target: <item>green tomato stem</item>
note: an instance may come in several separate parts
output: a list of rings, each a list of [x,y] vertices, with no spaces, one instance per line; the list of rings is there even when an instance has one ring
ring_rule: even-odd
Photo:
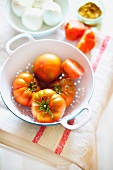
[[[52,113],[51,113],[49,104],[49,100],[44,100],[43,96],[42,98],[42,102],[36,102],[39,106],[38,110],[41,111],[43,111],[43,118],[45,114],[48,113],[52,119],[53,118],[54,118]]]

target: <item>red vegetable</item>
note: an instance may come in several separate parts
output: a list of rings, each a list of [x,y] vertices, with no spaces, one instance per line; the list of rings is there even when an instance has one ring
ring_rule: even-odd
[[[73,101],[76,89],[75,90],[74,82],[69,78],[61,78],[59,79],[58,79],[50,84],[50,88],[52,88],[56,93],[61,95],[64,99],[66,102],[66,107],[68,107],[72,102]]]
[[[37,57],[34,62],[33,66],[33,70],[35,74],[38,78],[40,80],[44,82],[49,83],[55,80],[59,75],[61,71],[61,61],[59,57],[54,54],[48,53],[44,53],[46,54],[43,54]]]
[[[66,108],[66,103],[65,101],[61,96],[51,89],[43,89],[45,90],[41,90],[33,95],[32,109],[32,113],[35,119],[39,122],[45,123],[49,123],[57,121],[63,116]]]
[[[76,20],[73,20],[69,21],[67,24],[66,22],[65,29],[65,34],[67,39],[70,40],[75,40],[81,37],[86,29],[87,27],[81,22]]]
[[[87,29],[84,33],[84,34],[79,41],[76,46],[76,47],[82,51],[83,53],[87,53],[88,52],[94,48],[96,42],[95,41],[95,36],[94,32],[90,29]]]
[[[83,68],[79,63],[72,59],[66,59],[62,64],[61,66],[62,70],[63,73],[69,77],[73,79],[78,78],[84,74],[84,69]]]
[[[26,106],[31,106],[32,98],[33,93],[34,93],[40,90],[41,89],[38,82],[36,78],[35,79],[31,73],[21,72],[23,73],[21,73],[14,79],[12,87],[13,89],[13,94],[16,101],[20,104]]]

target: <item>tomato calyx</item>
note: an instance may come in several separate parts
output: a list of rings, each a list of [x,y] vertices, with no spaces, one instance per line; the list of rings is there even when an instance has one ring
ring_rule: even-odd
[[[28,84],[28,88],[27,91],[36,92],[37,87],[36,82],[31,82]]]
[[[43,96],[42,98],[42,102],[36,102],[39,106],[38,110],[40,111],[44,111],[43,112],[42,116],[44,117],[45,114],[48,113],[52,119],[53,117],[54,119],[52,112],[51,114],[49,103],[51,101],[47,100],[44,100]]]
[[[61,85],[55,85],[51,88],[58,94],[60,93],[62,88]]]
[[[62,92],[62,88],[63,82],[64,84],[66,80],[64,79],[63,78],[59,85],[53,85],[52,88],[57,94],[60,94]],[[68,89],[68,85],[65,85],[65,89]]]

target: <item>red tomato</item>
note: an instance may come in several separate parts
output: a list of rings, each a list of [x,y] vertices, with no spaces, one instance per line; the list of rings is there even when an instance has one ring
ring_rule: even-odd
[[[51,89],[43,89],[45,90],[40,90],[40,91],[33,94],[32,111],[32,113],[34,117],[38,122],[45,123],[50,123],[58,121],[64,114],[66,108],[66,104],[64,99],[61,96]]]
[[[74,82],[69,78],[61,78],[59,79],[58,79],[52,83],[51,82],[50,88],[52,88],[56,93],[61,95],[64,99],[66,102],[66,107],[68,107],[72,102],[74,98],[75,92],[76,90],[75,89]]]
[[[79,63],[72,59],[66,59],[63,63],[62,61],[61,69],[62,67],[62,72],[66,75],[68,76],[66,77],[69,77],[73,79],[81,77],[84,73],[84,69],[83,68]]]
[[[69,21],[67,24],[66,22],[65,29],[65,34],[67,39],[70,40],[75,40],[81,37],[86,29],[87,28],[84,24],[79,21],[75,20],[73,20]]]
[[[33,70],[35,74],[38,78],[39,79],[42,81],[49,83],[56,79],[59,75],[61,71],[61,61],[59,57],[54,54],[46,53],[44,54],[43,54],[37,57],[34,62],[33,69]]]
[[[81,38],[79,42],[77,43],[76,47],[82,51],[84,53],[86,53],[93,49],[95,45],[95,36],[94,32],[90,29],[87,29],[84,34]]]
[[[33,76],[31,73],[23,72],[19,74],[14,80],[12,86],[13,92],[12,90],[15,100],[20,104],[26,106],[31,106],[32,97],[33,93],[39,91],[40,89],[40,87],[37,80]]]

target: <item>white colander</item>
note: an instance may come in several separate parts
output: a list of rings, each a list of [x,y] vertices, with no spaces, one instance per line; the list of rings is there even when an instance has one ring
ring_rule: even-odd
[[[89,108],[89,104],[88,104],[93,92],[94,84],[94,80],[93,71],[89,62],[85,55],[75,47],[72,45],[68,43],[62,41],[50,39],[45,39],[35,40],[31,35],[27,34],[20,34],[9,40],[6,46],[6,50],[9,55],[9,57],[5,63],[3,69],[1,76],[1,95],[4,102],[11,112],[15,115],[23,120],[36,125],[43,126],[62,124],[65,128],[72,129],[76,129],[84,125],[91,117],[91,109]],[[37,56],[47,52],[52,53],[53,53],[61,57],[62,62],[63,61],[67,58],[71,58],[75,60],[79,63],[81,64],[85,71],[85,74],[81,77],[75,80],[76,93],[73,101],[71,105],[66,109],[65,114],[58,122],[50,123],[42,123],[35,121],[34,120],[31,111],[32,110],[28,107],[23,106],[15,102],[15,101],[12,95],[12,83],[16,75],[20,73],[20,72],[27,71],[32,72],[32,68],[34,60]],[[81,115],[80,113],[84,114],[85,110],[87,110],[87,115],[83,120],[81,119],[80,123],[76,123],[76,120],[74,125],[69,125],[68,122],[70,120],[77,116]],[[16,49],[13,48],[14,46],[19,44],[19,47],[16,46]],[[20,44],[21,41],[21,46]]]

